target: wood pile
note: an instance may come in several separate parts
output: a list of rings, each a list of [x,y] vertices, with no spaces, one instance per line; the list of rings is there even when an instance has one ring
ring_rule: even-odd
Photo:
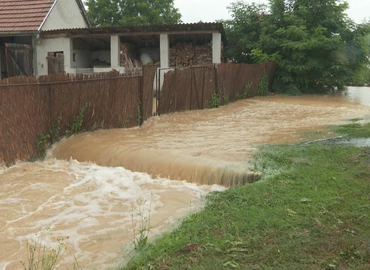
[[[194,65],[193,61],[194,61],[195,50],[192,44],[181,43],[177,43],[175,46],[170,49],[170,66],[175,67],[173,66],[180,67],[190,66]]]
[[[212,50],[212,43],[207,44],[203,45],[198,45],[194,46],[190,43],[178,43],[170,49],[170,66],[183,67],[201,65],[210,65],[213,63]],[[222,61],[224,61],[223,52],[223,45],[222,48]]]
[[[123,43],[121,44],[121,48],[120,63],[121,67],[130,68],[128,69],[138,68],[142,67],[140,60],[138,60],[136,56],[137,54],[137,50],[136,46],[128,43]]]
[[[196,46],[195,49],[195,54],[194,56],[196,64],[194,65],[211,65],[213,61],[212,52],[212,47],[209,45],[205,45],[201,46]]]

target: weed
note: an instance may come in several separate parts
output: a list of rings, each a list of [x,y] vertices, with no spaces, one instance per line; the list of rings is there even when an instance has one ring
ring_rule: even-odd
[[[240,97],[242,99],[246,99],[248,96],[248,91],[252,85],[252,82],[248,83],[244,86],[241,96],[240,94]]]
[[[88,103],[86,103],[80,108],[79,112],[74,118],[71,125],[69,125],[69,129],[66,133],[67,136],[71,136],[73,134],[77,134],[81,132],[82,130],[83,123],[84,117],[84,113],[88,106]]]
[[[133,242],[136,250],[140,250],[144,248],[147,244],[149,234],[150,230],[150,220],[151,206],[151,202],[150,200],[148,208],[146,207],[147,201],[143,201],[139,200],[137,203],[138,205],[138,209],[136,215],[134,215],[134,211],[133,210],[132,217],[132,226],[134,237]],[[136,219],[139,219],[139,221],[135,222]]]
[[[39,270],[37,269],[48,270],[55,269],[57,264],[60,260],[67,247],[63,239],[57,239],[58,243],[56,249],[47,248],[42,242],[44,238],[38,237],[36,241],[32,243],[33,242],[26,241],[27,255],[27,262],[21,261],[22,267],[23,265],[24,270]]]
[[[130,120],[128,119],[126,119],[123,121],[122,128],[129,128],[130,126]]]
[[[43,133],[39,135],[39,138],[37,142],[36,143],[36,148],[40,157],[44,157],[46,152],[46,149],[49,147],[50,143],[50,135],[48,134],[43,134]]]
[[[61,137],[61,132],[60,134],[61,126],[61,116],[58,116],[55,120],[50,129],[50,133],[49,131],[51,142],[52,144],[59,141]]]
[[[227,95],[224,95],[223,98],[223,105],[227,105],[229,103],[229,99]]]
[[[250,82],[245,85],[241,94],[239,92],[235,92],[234,97],[234,101],[236,101],[240,99],[247,99],[245,98],[249,97],[249,93],[248,92],[251,86],[252,86],[252,82]]]
[[[267,96],[268,94],[268,83],[266,71],[265,71],[263,76],[258,86],[258,88],[256,94],[258,96]]]
[[[215,93],[213,94],[212,94],[211,98],[208,102],[207,100],[207,108],[218,108],[221,104],[221,98],[219,94]]]
[[[38,156],[32,158],[31,160],[34,161],[45,156],[46,150],[50,145],[60,140],[62,136],[61,133],[61,116],[58,116],[53,123],[50,128],[49,132],[46,134],[41,133],[36,143],[36,147],[38,154]],[[68,125],[69,129],[65,132],[67,137],[82,131],[82,126],[84,117],[84,113],[87,107],[88,107],[88,103],[85,103],[83,107],[80,108],[78,115],[75,116],[73,121],[71,125]]]
[[[64,242],[70,237],[62,238],[56,238],[56,246],[53,248],[45,246],[43,242],[45,239],[45,231],[36,234],[36,241],[26,241],[27,257],[26,261],[21,260],[20,262],[22,265],[24,270],[50,270],[57,269],[57,265],[63,257],[67,249],[67,244]],[[73,269],[76,270],[81,269],[77,260],[77,259],[73,253],[74,262],[73,265]]]

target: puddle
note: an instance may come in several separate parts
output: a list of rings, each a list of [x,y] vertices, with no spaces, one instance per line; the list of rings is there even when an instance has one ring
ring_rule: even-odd
[[[344,146],[366,147],[369,147],[370,145],[370,138],[354,138],[342,137],[340,138],[334,138],[325,140],[324,144],[346,145]]]

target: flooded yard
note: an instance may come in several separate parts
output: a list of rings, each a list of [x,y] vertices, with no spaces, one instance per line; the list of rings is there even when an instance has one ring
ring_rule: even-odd
[[[214,190],[224,190],[230,183],[228,179],[248,172],[248,164],[258,145],[273,143],[293,143],[307,140],[304,132],[313,132],[320,137],[331,136],[325,126],[344,123],[349,119],[370,117],[370,88],[352,88],[340,95],[287,97],[279,95],[242,100],[217,109],[184,112],[150,118],[141,128],[104,130],[81,134],[62,141],[49,152],[46,161],[33,163],[19,163],[13,167],[0,169],[0,269],[23,269],[20,260],[27,260],[26,243],[42,238],[46,246],[56,248],[59,239],[68,247],[60,263],[63,269],[67,267],[72,268],[75,256],[82,268],[98,269],[113,268],[119,264],[133,246],[135,226],[139,226],[150,217],[151,237],[175,227],[183,217],[202,208],[205,194]]]

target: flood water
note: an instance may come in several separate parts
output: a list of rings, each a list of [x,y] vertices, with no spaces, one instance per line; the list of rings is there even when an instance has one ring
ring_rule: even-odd
[[[244,100],[216,109],[182,112],[150,118],[141,128],[104,130],[81,134],[62,141],[49,153],[46,161],[33,163],[20,163],[9,168],[0,168],[0,269],[23,269],[20,260],[27,261],[26,244],[42,239],[44,246],[57,249],[59,238],[68,246],[60,263],[61,269],[73,268],[73,256],[77,258],[80,267],[94,269],[114,268],[128,255],[133,246],[134,230],[150,218],[151,237],[175,227],[183,217],[202,208],[206,194],[214,190],[222,190],[236,183],[228,181],[233,178],[239,184],[254,180],[248,177],[254,174],[246,169],[250,160],[258,145],[269,143],[289,143],[308,140],[304,132],[315,132],[316,136],[331,136],[324,126],[343,123],[349,119],[370,117],[370,88],[352,88],[340,95],[288,97],[277,95]]]

